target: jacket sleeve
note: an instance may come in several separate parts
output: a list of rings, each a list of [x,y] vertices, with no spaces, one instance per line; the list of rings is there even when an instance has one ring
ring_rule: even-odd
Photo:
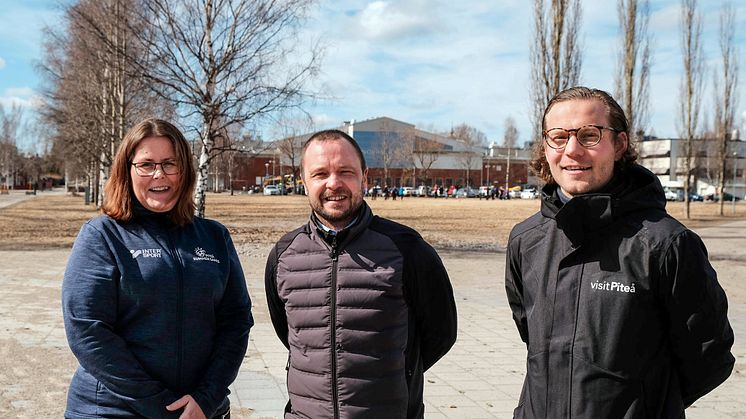
[[[700,238],[691,231],[686,231],[675,237],[664,259],[661,281],[664,301],[670,323],[670,344],[673,355],[674,365],[677,371],[684,403],[688,406],[726,380],[732,371],[735,360],[731,352],[734,336],[727,317],[727,298],[717,279],[717,275],[709,262],[706,249]]]
[[[265,271],[265,291],[271,320],[277,335],[286,348],[289,348],[288,337],[288,330],[287,317],[283,302],[280,298],[277,288],[276,273],[276,269],[278,258],[278,247],[274,246],[267,259]]]
[[[409,293],[408,299],[414,308],[415,326],[420,338],[420,351],[423,364],[423,371],[426,371],[448,352],[455,342],[457,335],[457,314],[453,291],[447,272],[440,258],[434,249],[420,238],[419,243],[415,243],[414,252],[409,255],[409,263],[414,269],[405,270],[405,292]]]
[[[242,267],[233,243],[227,230],[223,230],[229,261],[229,272],[225,290],[216,313],[217,333],[212,344],[213,348],[208,368],[199,386],[191,395],[199,405],[206,417],[210,418],[215,414],[221,403],[229,393],[228,387],[235,380],[247,349],[250,330],[254,323],[251,311],[251,304]]]
[[[519,332],[521,338],[528,346],[529,340],[527,318],[523,300],[523,288],[522,275],[520,263],[520,250],[518,249],[519,243],[517,240],[510,240],[506,252],[506,263],[505,284],[508,301],[512,312],[512,316]]]
[[[148,375],[128,348],[126,342],[114,331],[117,320],[117,284],[120,274],[114,257],[102,233],[86,222],[82,227],[73,247],[65,272],[62,287],[62,304],[64,324],[69,346],[83,368],[110,391],[129,405],[139,414],[145,417],[178,418],[179,412],[167,412],[166,406],[176,400],[176,396],[161,383]]]

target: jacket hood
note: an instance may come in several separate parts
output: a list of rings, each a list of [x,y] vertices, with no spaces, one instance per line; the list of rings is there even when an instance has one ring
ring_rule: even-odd
[[[664,191],[657,177],[646,168],[636,164],[624,171],[616,170],[613,179],[603,188],[597,192],[575,196],[564,205],[560,199],[558,193],[558,185],[554,184],[545,185],[542,190],[541,214],[545,217],[554,219],[560,229],[562,229],[575,246],[581,243],[586,233],[601,229],[619,218],[638,211],[654,209],[664,211],[666,203]]]

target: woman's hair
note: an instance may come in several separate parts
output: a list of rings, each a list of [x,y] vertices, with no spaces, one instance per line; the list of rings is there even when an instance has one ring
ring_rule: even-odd
[[[196,178],[194,165],[190,148],[182,133],[172,124],[166,121],[158,119],[146,119],[137,124],[127,132],[115,155],[111,171],[111,175],[104,187],[105,201],[102,209],[103,213],[119,221],[130,221],[133,217],[133,213],[135,196],[132,187],[130,168],[135,152],[142,140],[151,137],[164,137],[169,139],[172,143],[180,170],[180,183],[178,187],[178,198],[174,207],[168,213],[170,220],[179,225],[184,225],[191,222],[195,211],[195,206],[192,199],[194,191]]]
[[[623,132],[627,134],[627,148],[620,160],[616,162],[615,167],[621,170],[626,170],[637,160],[638,154],[629,134],[629,125],[623,110],[610,94],[604,91],[581,86],[577,86],[562,91],[553,97],[549,102],[542,117],[542,130],[546,130],[546,117],[548,113],[555,104],[562,102],[576,100],[598,100],[605,106],[608,119],[609,126],[617,130],[614,137],[615,142],[619,133]],[[545,145],[543,137],[534,145],[533,156],[530,165],[534,172],[547,183],[551,184],[555,182],[551,174],[550,168],[544,153]]]

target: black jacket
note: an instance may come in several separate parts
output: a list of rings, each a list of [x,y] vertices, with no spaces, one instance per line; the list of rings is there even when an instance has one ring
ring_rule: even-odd
[[[634,166],[622,175],[617,174],[604,191],[575,197],[562,206],[554,184],[543,189],[541,211],[515,227],[511,233],[507,249],[506,288],[509,302],[520,334],[528,348],[527,371],[519,405],[514,414],[518,418],[681,418],[685,408],[724,381],[732,371],[734,359],[730,351],[734,338],[727,316],[727,302],[700,238],[666,213],[664,193],[656,176],[640,166]]]
[[[289,350],[288,375],[289,402],[286,417],[340,418],[419,418],[423,416],[423,373],[450,349],[456,338],[456,310],[450,281],[438,255],[415,231],[407,227],[373,215],[364,203],[357,223],[333,237],[321,232],[313,220],[283,237],[268,256],[265,285],[271,318],[278,336]]]

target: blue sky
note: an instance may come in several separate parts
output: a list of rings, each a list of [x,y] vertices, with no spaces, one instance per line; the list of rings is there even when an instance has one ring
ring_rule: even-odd
[[[485,132],[490,141],[502,141],[504,121],[509,115],[516,120],[521,142],[530,138],[529,76],[529,48],[532,20],[530,3],[526,0],[485,1],[481,0],[403,0],[399,1],[323,0],[314,10],[303,38],[321,37],[327,45],[321,74],[314,86],[334,100],[326,100],[308,108],[320,129],[335,126],[346,120],[387,116],[417,124],[420,128],[446,130],[454,125],[464,122]],[[39,81],[34,65],[41,55],[41,27],[60,23],[60,13],[55,0],[0,0],[0,104],[20,103],[28,108],[27,114],[32,115]],[[651,92],[650,131],[659,136],[676,136],[677,100],[682,67],[679,40],[679,0],[657,0],[652,2],[653,64],[650,87]],[[581,83],[613,92],[615,61],[619,47],[616,0],[585,1],[580,40],[584,48]],[[704,16],[704,42],[708,68],[705,108],[709,108],[712,100],[711,73],[717,66],[719,50],[717,37],[720,0],[704,0],[699,3]],[[746,118],[746,2],[735,0],[733,4],[737,10],[737,38],[741,59],[738,113],[740,122]]]

